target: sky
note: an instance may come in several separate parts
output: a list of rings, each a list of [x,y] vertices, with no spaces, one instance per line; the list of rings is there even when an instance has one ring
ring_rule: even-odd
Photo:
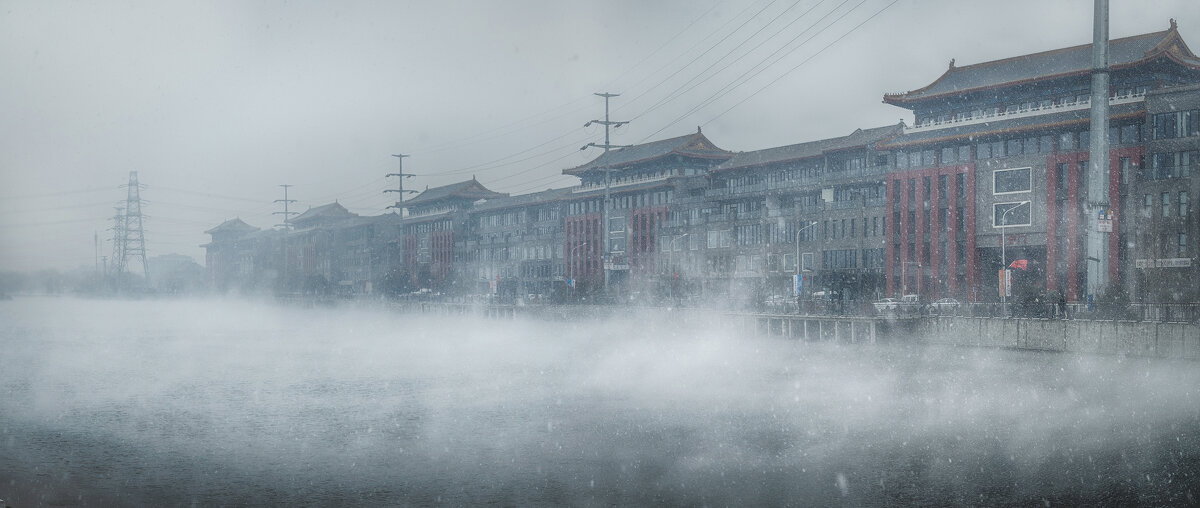
[[[336,201],[360,216],[384,214],[395,201],[397,154],[404,154],[405,188],[419,190],[474,178],[494,191],[518,194],[577,184],[561,170],[585,163],[600,152],[579,147],[604,141],[603,127],[584,123],[605,117],[601,92],[621,94],[611,99],[611,119],[631,122],[612,131],[612,144],[633,144],[689,134],[698,128],[721,149],[747,151],[833,137],[866,128],[912,121],[911,112],[881,103],[883,94],[921,88],[939,77],[953,58],[959,66],[1087,43],[1092,41],[1092,1],[742,0],[504,1],[309,2],[265,1],[78,2],[0,0],[0,271],[93,269],[99,256],[111,256],[114,208],[125,205],[130,172],[137,172],[148,257],[180,253],[204,264],[204,231],[234,217],[264,229],[282,222],[284,183],[294,212]],[[1200,50],[1200,5],[1193,0],[1111,0],[1111,38],[1165,30],[1174,17],[1185,40]]]

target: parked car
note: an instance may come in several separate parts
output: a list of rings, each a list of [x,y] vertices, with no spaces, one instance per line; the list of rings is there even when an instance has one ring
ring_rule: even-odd
[[[885,298],[873,303],[874,308],[878,313],[895,312],[899,307],[899,301],[893,298]]]
[[[935,313],[942,314],[953,314],[958,310],[961,304],[956,300],[952,298],[942,298],[930,304],[930,310]]]

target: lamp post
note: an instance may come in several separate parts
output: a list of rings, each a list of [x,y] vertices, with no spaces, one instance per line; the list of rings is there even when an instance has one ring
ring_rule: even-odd
[[[677,297],[675,285],[677,284],[678,278],[678,272],[675,268],[673,257],[673,253],[675,250],[675,245],[678,240],[690,235],[690,233],[684,233],[673,237],[669,245],[668,262],[668,268],[672,270],[671,292],[672,300],[675,300]]]
[[[572,263],[572,268],[571,273],[572,277],[568,280],[575,281],[570,284],[570,286],[574,295],[576,292],[576,288],[578,275],[573,266],[577,263]],[[575,261],[574,259],[576,253],[579,249],[588,245],[588,242],[585,241],[577,245],[570,250],[568,257],[571,261]]]
[[[1005,271],[1005,276],[1002,282],[1005,286],[1001,292],[1001,298],[1002,304],[1006,304],[1006,296],[1009,290],[1008,286],[1006,254],[1006,240],[1007,218],[1010,213],[1018,209],[1022,206],[1032,204],[1027,200],[1019,202],[1014,206],[1002,213],[999,219],[1001,231],[1001,269]]]
[[[921,262],[911,261],[906,261],[901,263],[902,275],[902,293],[907,294],[907,281],[906,269],[908,265],[916,265],[917,269],[917,283],[916,294],[919,296],[921,292],[922,266]]]
[[[801,233],[813,227],[818,224],[818,221],[808,221],[809,224],[797,230],[795,234],[796,252],[796,277],[802,277],[802,259],[800,243],[801,243]],[[797,290],[797,310],[800,311],[800,292]]]

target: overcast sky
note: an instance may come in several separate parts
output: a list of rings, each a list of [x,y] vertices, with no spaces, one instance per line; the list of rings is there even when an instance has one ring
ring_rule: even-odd
[[[951,57],[959,66],[1091,42],[1092,1],[1015,1],[769,0],[416,2],[76,2],[0,0],[0,271],[95,266],[94,234],[100,237],[99,255],[111,255],[113,207],[123,205],[130,170],[139,172],[148,254],[184,253],[203,265],[204,231],[234,216],[263,229],[278,223],[283,183],[300,211],[337,200],[356,214],[378,215],[393,201],[395,153],[403,153],[408,188],[423,189],[476,177],[492,190],[517,194],[577,183],[560,172],[597,156],[578,147],[603,140],[603,128],[583,123],[603,117],[605,104],[593,92],[621,93],[612,103],[612,119],[633,121],[613,133],[614,144],[632,144],[694,132],[698,125],[717,146],[738,152],[844,135],[858,128],[912,121],[907,111],[881,103],[883,94],[923,87],[944,72]],[[1175,17],[1185,40],[1200,49],[1200,4],[1192,0],[1143,2],[1112,0],[1110,31],[1113,38],[1164,30]]]

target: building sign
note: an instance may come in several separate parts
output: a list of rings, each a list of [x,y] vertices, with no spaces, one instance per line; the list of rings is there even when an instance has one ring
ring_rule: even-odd
[[[1113,222],[1114,216],[1113,209],[1101,209],[1098,217],[1097,228],[1098,232],[1107,232],[1111,233],[1113,230]]]
[[[1004,297],[1008,297],[1012,296],[1011,287],[1012,279],[1011,270],[1005,269],[1000,269],[998,275],[998,286],[999,296]]]
[[[1163,259],[1139,259],[1135,260],[1135,267],[1140,269],[1153,268],[1184,268],[1192,266],[1192,258],[1165,258]]]
[[[802,291],[803,283],[803,278],[802,274],[795,274],[793,280],[793,296],[800,296]]]

